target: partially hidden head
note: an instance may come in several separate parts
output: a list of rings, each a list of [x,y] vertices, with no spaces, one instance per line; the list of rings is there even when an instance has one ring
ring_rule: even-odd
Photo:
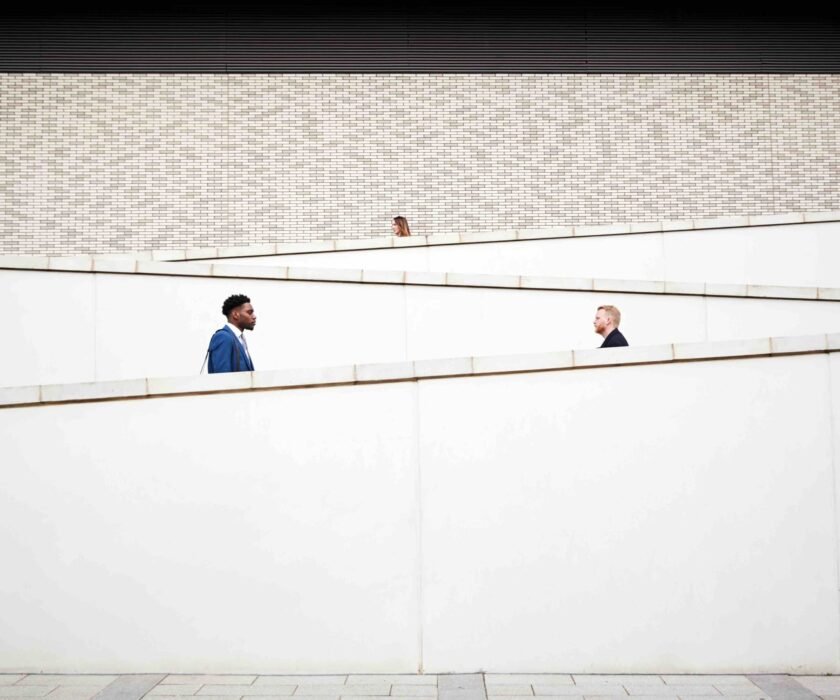
[[[593,324],[596,333],[605,337],[620,325],[621,315],[617,307],[610,305],[603,305],[598,307]]]
[[[410,236],[410,229],[406,218],[402,216],[397,216],[393,218],[392,225],[392,231],[398,236]]]
[[[256,317],[254,309],[250,301],[249,297],[241,294],[235,294],[228,297],[224,302],[222,308],[222,312],[229,322],[241,331],[254,329],[256,321]]]

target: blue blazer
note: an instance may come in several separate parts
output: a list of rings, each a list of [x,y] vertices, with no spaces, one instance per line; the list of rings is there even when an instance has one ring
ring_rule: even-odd
[[[254,371],[254,366],[245,351],[239,339],[227,325],[215,332],[210,341],[209,350],[208,373],[216,373],[246,371]]]

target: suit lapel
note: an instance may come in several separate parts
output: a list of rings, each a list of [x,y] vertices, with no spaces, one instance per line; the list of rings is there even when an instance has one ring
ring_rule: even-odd
[[[228,331],[234,338],[237,350],[240,358],[244,366],[250,371],[254,371],[253,363],[245,350],[239,337],[233,332],[229,326],[225,325],[224,329]]]
[[[231,329],[228,325],[224,325],[222,330],[223,330],[233,337],[234,341],[234,345],[238,353],[238,356],[242,365],[249,369],[249,361],[238,337]],[[235,363],[234,367],[236,367]]]

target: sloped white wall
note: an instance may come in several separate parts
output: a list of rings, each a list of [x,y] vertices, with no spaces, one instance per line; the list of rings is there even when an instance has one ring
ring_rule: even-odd
[[[835,467],[840,393],[838,355],[812,355],[623,367],[298,390],[0,409],[4,454],[0,468],[0,545],[4,565],[0,585],[0,671],[239,671],[243,672],[450,671],[746,672],[840,672]]]
[[[231,259],[231,262],[246,264],[376,269],[449,271],[497,274],[545,275],[578,278],[635,279],[799,286],[840,286],[840,269],[832,262],[840,257],[840,222],[815,223],[588,237],[371,250],[343,251]]]
[[[224,323],[220,305],[229,294],[242,292],[250,295],[258,315],[257,329],[247,337],[258,370],[479,355],[524,353],[599,346],[601,339],[591,329],[597,305],[615,303],[623,313],[622,330],[633,345],[822,333],[840,330],[840,303],[685,296],[304,282],[0,270],[0,282],[9,303],[0,366],[0,385],[23,385],[198,374],[212,332]]]

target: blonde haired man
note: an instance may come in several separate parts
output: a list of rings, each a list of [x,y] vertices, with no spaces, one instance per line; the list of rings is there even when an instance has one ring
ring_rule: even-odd
[[[604,338],[601,348],[609,347],[628,346],[629,344],[623,335],[618,329],[621,318],[620,312],[617,307],[610,305],[603,305],[598,307],[593,325],[596,333],[600,335]]]

